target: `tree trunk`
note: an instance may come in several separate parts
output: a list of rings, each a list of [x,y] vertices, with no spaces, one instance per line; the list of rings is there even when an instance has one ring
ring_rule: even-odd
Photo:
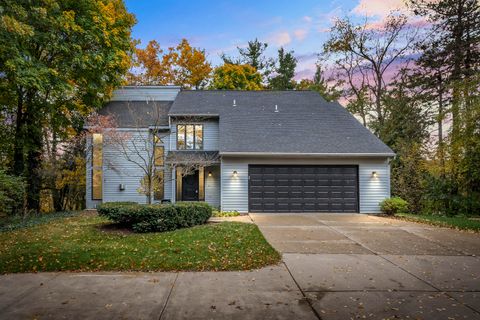
[[[23,97],[23,93],[20,88],[18,91],[17,105],[16,120],[15,134],[14,141],[13,166],[13,171],[14,175],[19,176],[24,175],[24,138],[23,134],[25,122],[23,111],[24,104]]]
[[[151,176],[147,177],[147,204],[151,204],[152,202],[152,193],[153,185],[151,177],[153,176],[149,175]]]
[[[445,176],[445,156],[444,151],[443,128],[444,113],[443,86],[443,82],[441,73],[438,73],[437,79],[439,84],[438,107],[438,116],[437,120],[438,128],[438,150],[437,150],[440,162],[441,170],[441,177],[444,178]]]
[[[42,129],[41,124],[38,120],[41,110],[34,105],[30,97],[27,101],[28,110],[25,114],[26,128],[28,131],[28,143],[27,160],[28,164],[26,170],[27,194],[27,209],[32,210],[36,212],[40,212],[41,171],[40,173],[41,166],[43,141],[42,136]]]

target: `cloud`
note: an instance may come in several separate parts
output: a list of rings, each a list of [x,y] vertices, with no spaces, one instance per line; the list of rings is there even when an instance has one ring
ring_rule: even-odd
[[[279,46],[284,46],[288,44],[292,41],[291,37],[289,33],[285,31],[281,32],[279,32],[271,35],[268,40],[275,45],[281,47]]]
[[[293,31],[293,34],[296,39],[300,41],[304,40],[308,33],[308,30],[306,29],[300,28]]]
[[[311,23],[312,21],[312,17],[308,16],[304,16],[302,19],[303,21],[307,23]]]
[[[406,6],[404,0],[360,0],[358,4],[352,11],[355,15],[369,16],[384,17],[388,15],[392,11],[398,10],[402,11],[406,11]]]

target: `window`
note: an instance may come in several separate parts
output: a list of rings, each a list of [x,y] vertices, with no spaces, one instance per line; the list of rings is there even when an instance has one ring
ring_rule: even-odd
[[[103,138],[102,134],[96,133],[92,135],[92,200],[102,200],[103,174],[102,166],[103,162]]]
[[[155,169],[153,182],[153,186],[154,200],[160,200],[164,199],[164,175],[163,168],[158,168],[160,169]]]
[[[201,125],[196,125],[195,128],[195,149],[200,150],[204,149],[203,148],[203,126]]]
[[[164,164],[164,148],[165,147],[156,145],[155,148],[154,154],[155,158],[154,163],[155,166],[163,166]]]
[[[203,150],[203,125],[185,124],[187,125],[177,125],[177,150]]]
[[[153,200],[164,200],[164,167],[163,169],[164,163],[164,148],[162,139],[158,135],[154,134],[154,164],[153,187]]]
[[[185,126],[183,125],[178,125],[177,128],[177,149],[180,150],[185,149]]]

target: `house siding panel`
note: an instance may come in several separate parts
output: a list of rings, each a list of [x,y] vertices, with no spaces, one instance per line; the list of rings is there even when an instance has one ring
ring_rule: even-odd
[[[219,165],[214,167],[206,167],[204,171],[205,173],[205,202],[215,207],[220,207],[220,192],[221,188],[220,187],[221,183],[220,176],[220,169]],[[211,177],[208,176],[208,172],[213,172]]]
[[[111,100],[112,101],[174,101],[180,90],[180,87],[125,87],[119,89],[115,91]]]
[[[248,213],[248,164],[289,164],[300,165],[304,164],[333,165],[359,165],[359,191],[360,213],[380,213],[379,202],[386,198],[390,197],[390,170],[387,158],[363,159],[320,159],[284,158],[280,159],[266,158],[245,158],[223,157],[221,166],[222,174],[221,185],[222,195],[221,204],[222,210],[229,211],[236,210],[242,213]],[[378,174],[378,178],[372,178],[371,172],[375,170]],[[233,176],[233,171],[237,171],[238,175],[235,179]]]

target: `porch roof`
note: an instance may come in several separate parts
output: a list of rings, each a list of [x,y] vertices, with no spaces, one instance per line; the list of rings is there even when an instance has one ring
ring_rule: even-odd
[[[190,164],[198,164],[202,165],[203,164],[206,166],[214,164],[219,164],[220,160],[219,151],[195,151],[185,150],[183,151],[169,151],[166,157],[166,163],[171,164],[177,164],[181,165]]]

